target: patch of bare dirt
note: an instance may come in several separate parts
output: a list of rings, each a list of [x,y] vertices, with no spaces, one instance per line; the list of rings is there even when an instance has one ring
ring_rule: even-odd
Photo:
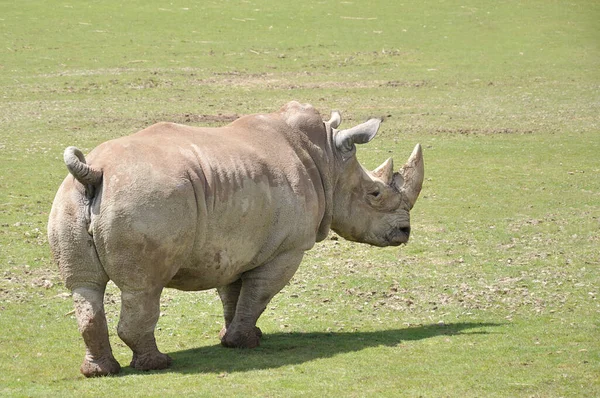
[[[41,267],[31,267],[28,265],[14,266],[3,271],[0,275],[0,311],[5,309],[5,306],[14,303],[21,304],[30,302],[37,298],[46,296],[45,291],[55,291],[57,287],[63,285],[57,269],[48,269],[45,265]]]
[[[389,81],[384,84],[379,85],[382,87],[407,87],[418,88],[426,86],[429,83],[426,81],[401,81],[395,80],[393,81]]]
[[[251,88],[258,87],[262,88],[286,90],[299,89],[357,89],[380,88],[393,88],[397,87],[418,88],[426,86],[428,82],[423,80],[413,81],[407,81],[393,80],[341,81],[332,80],[324,81],[305,81],[307,77],[313,76],[308,72],[300,74],[280,74],[268,73],[250,74],[238,72],[227,72],[225,73],[215,73],[213,77],[195,80],[194,84],[204,86],[226,86]]]
[[[195,114],[188,113],[180,115],[175,115],[169,118],[169,120],[178,123],[229,123],[239,118],[241,116],[235,113],[227,114],[229,113],[223,114],[219,113],[214,115],[208,114]]]
[[[444,134],[449,134],[456,135],[454,134],[465,135],[486,135],[509,134],[531,134],[535,132],[530,129],[524,129],[502,128],[438,128],[432,131],[433,133]]]

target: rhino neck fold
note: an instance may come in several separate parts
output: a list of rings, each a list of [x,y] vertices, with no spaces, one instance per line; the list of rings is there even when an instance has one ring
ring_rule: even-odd
[[[317,231],[316,241],[319,242],[325,239],[329,233],[333,219],[333,194],[335,185],[337,182],[337,175],[334,171],[335,158],[333,155],[332,145],[333,135],[331,124],[325,121],[326,133],[327,139],[324,146],[321,150],[317,161],[313,153],[310,153],[315,163],[319,165],[318,169],[320,174],[323,191],[325,200],[323,217]]]

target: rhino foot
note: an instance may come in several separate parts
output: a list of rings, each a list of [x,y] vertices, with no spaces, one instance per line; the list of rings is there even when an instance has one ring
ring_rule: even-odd
[[[134,353],[130,366],[138,370],[148,371],[151,370],[159,370],[168,368],[172,362],[172,358],[165,354],[158,352],[152,352],[139,355]]]
[[[260,339],[262,336],[262,332],[259,327],[255,327],[249,331],[235,331],[231,332],[224,327],[221,331],[219,336],[221,339],[221,344],[226,347],[231,348],[254,348],[260,345]]]
[[[224,325],[219,334],[219,339],[222,341],[227,331],[227,329]],[[255,332],[257,336],[259,339],[262,338],[263,334],[260,328],[259,327],[255,327]]]
[[[112,375],[117,374],[121,371],[121,367],[117,360],[112,357],[97,359],[91,359],[87,357],[84,360],[80,368],[81,373],[86,377],[98,377]]]

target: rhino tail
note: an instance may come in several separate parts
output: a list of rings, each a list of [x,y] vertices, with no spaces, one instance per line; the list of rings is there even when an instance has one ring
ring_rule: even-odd
[[[102,181],[102,171],[94,168],[87,164],[83,154],[77,147],[71,146],[64,150],[64,161],[69,172],[82,184],[86,187],[88,197],[93,197],[96,186],[99,186]]]

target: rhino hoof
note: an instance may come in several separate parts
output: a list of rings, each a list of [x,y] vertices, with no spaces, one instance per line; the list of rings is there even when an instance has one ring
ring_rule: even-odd
[[[225,326],[224,325],[219,334],[219,339],[222,341],[224,338],[226,334],[227,330]],[[256,335],[259,339],[262,338],[263,334],[260,328],[259,327],[255,327],[255,331]]]
[[[231,348],[254,348],[260,345],[260,338],[262,335],[262,333],[258,327],[256,327],[250,331],[244,332],[235,331],[231,333],[227,330],[221,340],[221,344],[226,347]]]
[[[155,370],[160,370],[168,368],[171,365],[172,361],[171,357],[165,354],[158,352],[153,352],[140,355],[134,354],[130,366],[135,369],[144,371]]]
[[[120,364],[113,357],[98,359],[99,360],[89,359],[86,357],[83,362],[80,369],[81,373],[86,377],[98,377],[118,374],[120,372],[121,368]]]

